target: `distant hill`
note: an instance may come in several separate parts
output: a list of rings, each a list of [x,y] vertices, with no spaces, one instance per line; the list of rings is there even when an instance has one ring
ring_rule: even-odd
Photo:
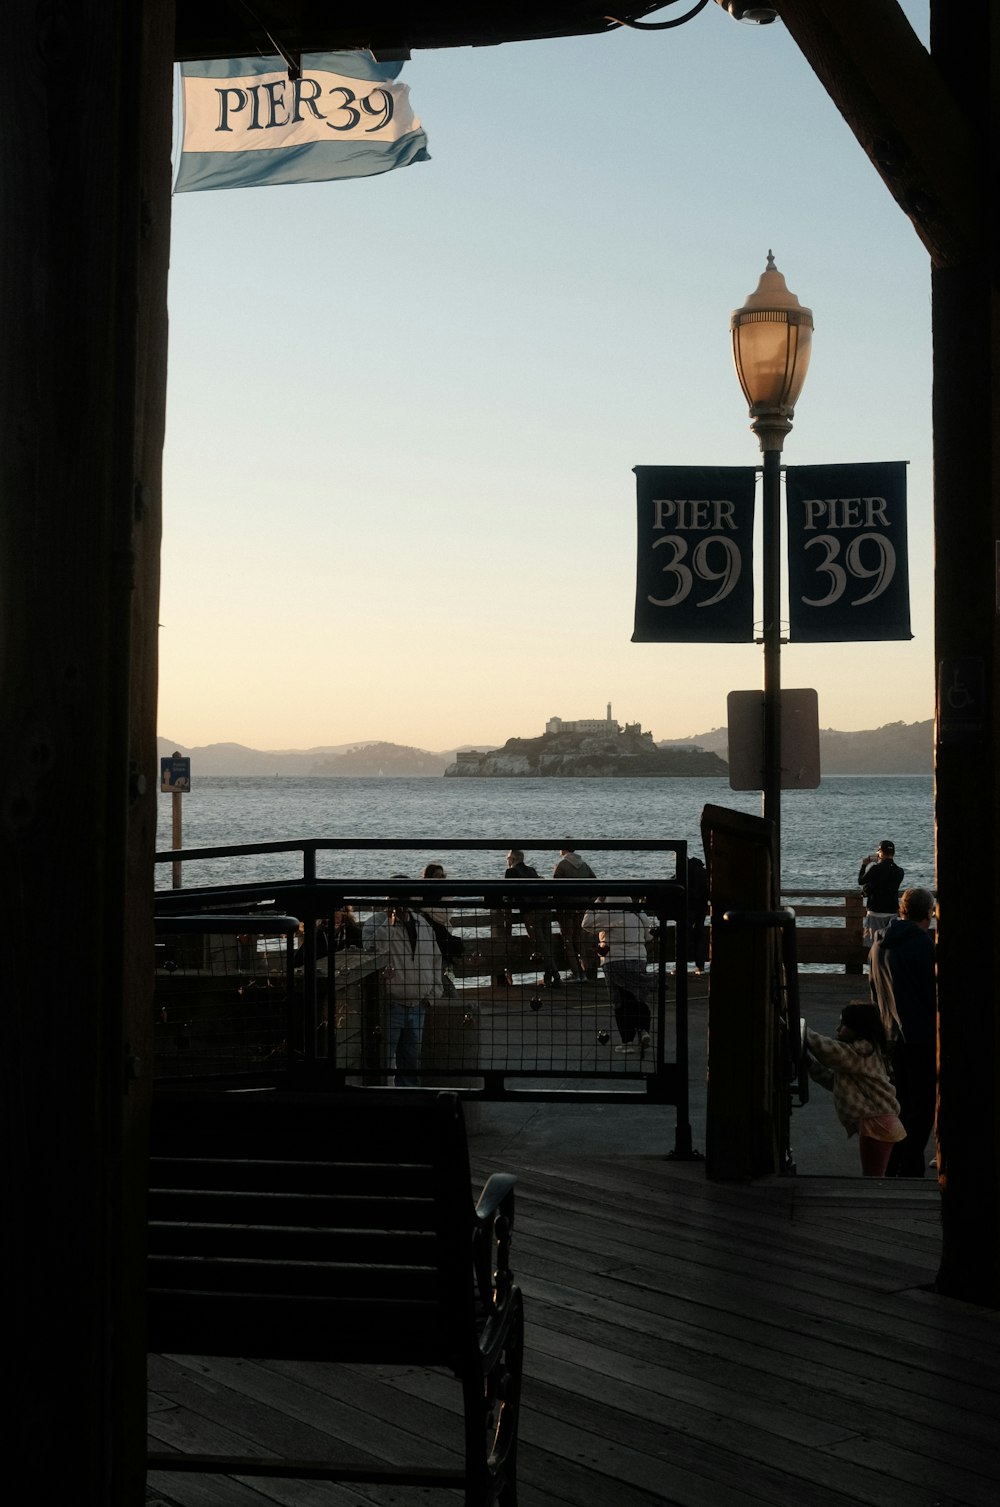
[[[305,750],[260,750],[229,742],[191,748],[162,737],[158,739],[158,755],[168,757],[175,751],[192,759],[192,779],[201,775],[319,777],[417,776],[438,777],[457,761],[458,752],[490,753],[497,745],[471,743],[450,751],[431,751],[375,740],[316,747]],[[823,774],[931,774],[933,767],[933,723],[931,719],[911,724],[896,721],[871,730],[854,732],[820,729],[821,766]],[[702,750],[725,761],[728,755],[728,732],[724,726],[683,739],[661,740],[654,747],[667,751]],[[696,772],[712,773],[714,761],[708,760]],[[511,740],[527,745],[539,740]]]
[[[441,776],[451,761],[451,756],[386,742],[377,742],[349,747],[342,753],[318,759],[310,773],[321,777],[340,776],[363,777],[373,775],[398,776]]]
[[[933,770],[933,719],[910,724],[894,722],[870,730],[851,732],[820,729],[820,752],[821,772],[826,775],[853,774],[931,774]],[[717,754],[725,760],[728,756],[728,729],[723,727],[682,740],[671,740],[660,743],[661,747],[698,747]]]
[[[160,736],[158,740],[158,756],[168,757],[175,752],[192,759],[192,780],[208,775],[231,776],[335,777],[402,776],[441,776],[448,765],[456,758],[457,750],[433,752],[382,741],[358,742],[300,750],[258,750],[234,743],[222,743],[189,748]]]
[[[841,732],[830,729],[820,729],[821,769],[828,774],[931,774],[933,770],[934,726],[932,719],[912,724],[894,722],[869,731]]]
[[[728,752],[728,728],[718,727],[707,732],[680,739],[659,740],[658,746],[666,749],[699,748],[705,751],[714,753],[727,760]]]

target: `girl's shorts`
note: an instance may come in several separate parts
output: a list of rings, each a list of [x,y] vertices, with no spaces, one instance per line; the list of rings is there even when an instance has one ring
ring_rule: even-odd
[[[898,1116],[891,1114],[865,1117],[858,1122],[857,1129],[859,1135],[883,1142],[898,1142],[906,1138],[906,1132]]]

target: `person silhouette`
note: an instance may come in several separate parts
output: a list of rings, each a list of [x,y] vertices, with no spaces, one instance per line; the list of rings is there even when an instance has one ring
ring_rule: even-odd
[[[863,927],[863,938],[870,947],[876,937],[897,914],[900,889],[905,872],[895,862],[895,845],[889,839],[881,841],[875,853],[862,858],[857,882],[861,886],[866,905]]]

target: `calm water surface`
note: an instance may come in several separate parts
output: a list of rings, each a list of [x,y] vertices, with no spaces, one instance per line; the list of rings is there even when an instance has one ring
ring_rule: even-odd
[[[733,791],[719,779],[519,779],[199,777],[194,768],[192,790],[181,797],[184,849],[311,838],[428,839],[483,838],[485,850],[321,853],[320,876],[369,877],[401,872],[416,875],[431,855],[444,863],[451,877],[501,877],[507,846],[518,845],[543,877],[549,875],[559,852],[551,844],[569,832],[582,853],[591,839],[684,838],[701,854],[700,817],[706,803],[760,815],[760,795]],[[783,888],[854,887],[859,863],[884,838],[892,838],[908,884],[934,885],[932,777],[928,776],[828,778],[816,791],[785,791],[782,803]],[[185,862],[184,886],[300,876],[301,862],[294,854]],[[600,875],[663,873],[657,856],[600,853],[592,865]],[[171,845],[171,798],[159,798],[158,849]],[[171,886],[171,865],[160,864],[156,875],[159,889]]]

